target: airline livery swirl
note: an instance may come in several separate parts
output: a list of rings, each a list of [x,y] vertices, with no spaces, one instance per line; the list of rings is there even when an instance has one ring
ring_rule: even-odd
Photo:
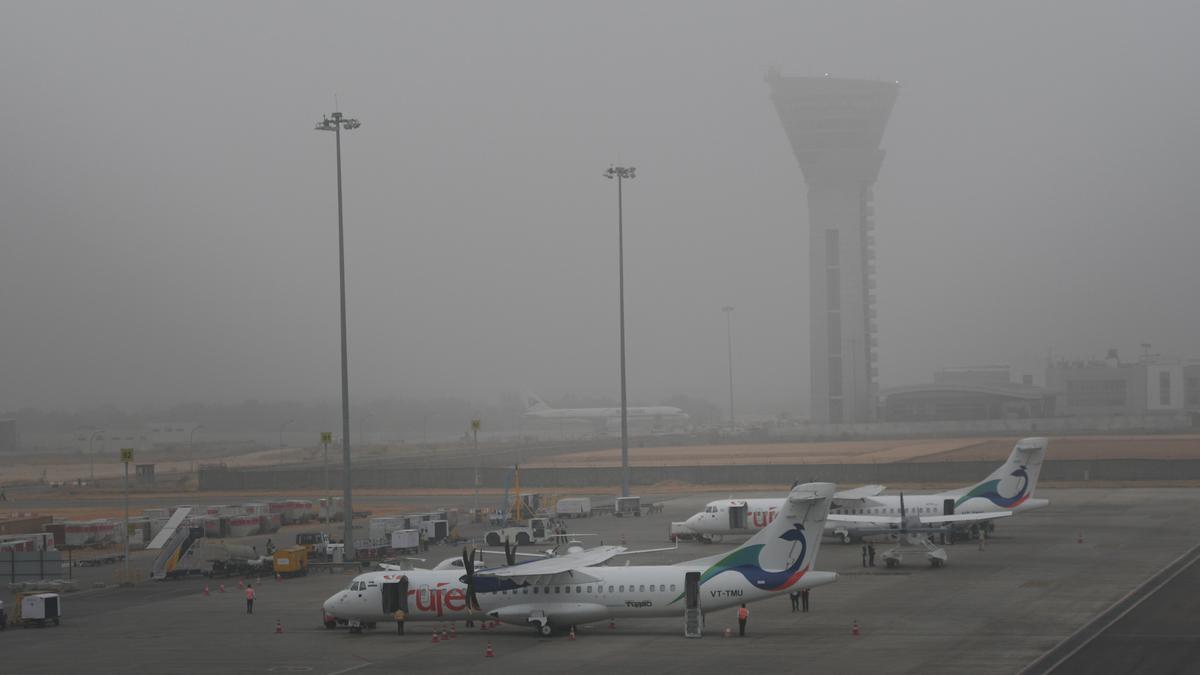
[[[807,546],[803,524],[797,523],[778,538],[793,542],[793,552],[796,545],[800,545],[800,553],[788,567],[779,571],[764,570],[759,561],[759,555],[764,546],[760,544],[748,546],[736,550],[720,560],[704,572],[700,580],[701,585],[710,579],[727,572],[735,572],[741,575],[756,588],[773,591],[790,587],[807,572],[808,567],[800,568],[805,561]]]
[[[955,504],[956,507],[973,498],[983,498],[1002,508],[1013,508],[1021,504],[1030,496],[1027,492],[1029,481],[1025,464],[1014,471],[1009,475],[1021,478],[1021,487],[1011,498],[1001,495],[998,490],[1000,479],[994,479],[981,483],[957,500]]]

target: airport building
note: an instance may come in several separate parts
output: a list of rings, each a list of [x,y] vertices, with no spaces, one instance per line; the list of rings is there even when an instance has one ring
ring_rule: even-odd
[[[1200,424],[1200,361],[1145,356],[1136,362],[1120,362],[1116,350],[1110,350],[1106,359],[1058,360],[1047,365],[1045,387],[1033,385],[1032,376],[1025,375],[1020,382],[1014,381],[1007,366],[991,366],[947,369],[936,372],[932,383],[889,388],[881,392],[881,416],[883,421],[904,422],[1070,418],[1089,418],[1095,420],[1118,417],[1137,418],[1173,416],[1191,419],[1192,426]]]
[[[16,421],[12,419],[0,419],[0,453],[11,453],[17,451],[17,440]]]
[[[980,367],[950,368],[936,372],[932,383],[890,388],[882,392],[882,416],[884,421],[897,422],[1036,419],[1055,417],[1056,394],[1046,388],[1033,385],[1032,376],[1025,376],[1020,383],[1014,382],[1008,366],[984,366]]]
[[[1116,349],[1112,349],[1105,359],[1075,360],[1061,359],[1047,366],[1046,385],[1058,394],[1057,408],[1060,415],[1125,415],[1185,413],[1200,416],[1200,361],[1166,358],[1147,354],[1135,362],[1121,362]]]
[[[869,422],[877,419],[878,384],[875,293],[873,186],[885,155],[879,144],[898,92],[898,83],[824,77],[785,77],[773,69],[767,76],[771,96],[806,182],[810,232],[809,242],[811,419],[819,423]]]

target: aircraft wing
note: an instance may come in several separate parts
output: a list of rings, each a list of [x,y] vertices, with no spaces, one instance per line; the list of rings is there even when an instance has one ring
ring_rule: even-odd
[[[515,565],[481,570],[475,573],[479,577],[507,578],[517,583],[533,582],[538,583],[553,582],[559,575],[563,575],[564,581],[595,580],[584,572],[584,568],[604,563],[615,556],[625,552],[626,548],[618,546],[602,546],[566,555],[529,561]]]
[[[962,522],[971,522],[987,520],[1005,517],[1013,515],[1013,511],[998,511],[994,512],[963,514],[930,516],[921,516],[919,521],[923,524],[955,523]]]
[[[856,501],[863,501],[870,497],[880,494],[886,487],[882,485],[866,485],[837,492],[833,495],[833,503]]]
[[[900,525],[902,521],[900,517],[896,516],[868,515],[849,515],[830,513],[827,517],[827,522],[836,523],[869,523],[874,524],[883,523]]]

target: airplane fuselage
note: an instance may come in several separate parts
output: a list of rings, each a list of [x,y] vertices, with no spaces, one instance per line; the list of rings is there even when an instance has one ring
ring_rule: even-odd
[[[684,609],[684,583],[687,572],[703,573],[710,568],[703,566],[667,565],[663,566],[588,567],[579,571],[596,580],[566,584],[529,585],[491,592],[477,591],[479,611],[468,612],[466,584],[460,581],[462,571],[391,571],[367,573],[356,577],[349,587],[333,595],[324,604],[325,615],[339,620],[369,623],[392,621],[394,616],[383,607],[383,583],[399,583],[401,577],[408,576],[408,596],[406,621],[452,621],[487,615],[508,623],[524,625],[540,611],[560,625],[594,622],[613,618],[682,616]],[[762,580],[763,586],[757,586],[737,570],[727,570],[700,582],[700,609],[712,611],[758,600],[783,592],[827,584],[836,580],[836,573],[802,569],[789,575],[788,584],[769,587],[777,580]]]
[[[620,407],[610,408],[551,409],[531,411],[525,412],[524,417],[538,419],[575,419],[604,420],[621,417],[621,411]],[[626,408],[627,418],[634,418],[683,419],[688,417],[680,408],[665,406],[653,406],[647,407],[635,406]]]
[[[710,536],[754,534],[774,520],[784,502],[780,498],[762,498],[764,499],[722,500],[710,502],[702,512],[695,514],[685,522],[687,527],[697,533]],[[849,515],[898,517],[900,513],[900,497],[896,495],[873,496],[858,507],[830,507],[830,518],[825,525],[826,534],[844,530],[887,528],[887,522],[850,524],[835,522],[836,516],[842,514]],[[963,496],[959,491],[920,495],[904,495],[904,510],[910,515],[940,515],[944,513],[946,499],[960,500]],[[984,497],[972,497],[954,506],[954,514],[991,513],[1008,510],[1020,512],[1046,506],[1049,502],[1044,499],[1026,498],[1015,506],[1004,508]],[[730,507],[746,504],[745,526],[737,527],[731,526]]]

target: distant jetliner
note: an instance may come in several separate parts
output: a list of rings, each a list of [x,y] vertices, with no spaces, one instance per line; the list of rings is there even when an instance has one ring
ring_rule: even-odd
[[[613,419],[619,419],[621,415],[621,407],[599,408],[581,408],[559,409],[552,408],[533,392],[525,392],[524,397],[526,408],[525,418],[558,420],[565,419],[575,419],[595,421],[603,423]],[[627,411],[628,419],[650,419],[668,421],[681,421],[689,418],[680,408],[668,406],[628,406]]]

